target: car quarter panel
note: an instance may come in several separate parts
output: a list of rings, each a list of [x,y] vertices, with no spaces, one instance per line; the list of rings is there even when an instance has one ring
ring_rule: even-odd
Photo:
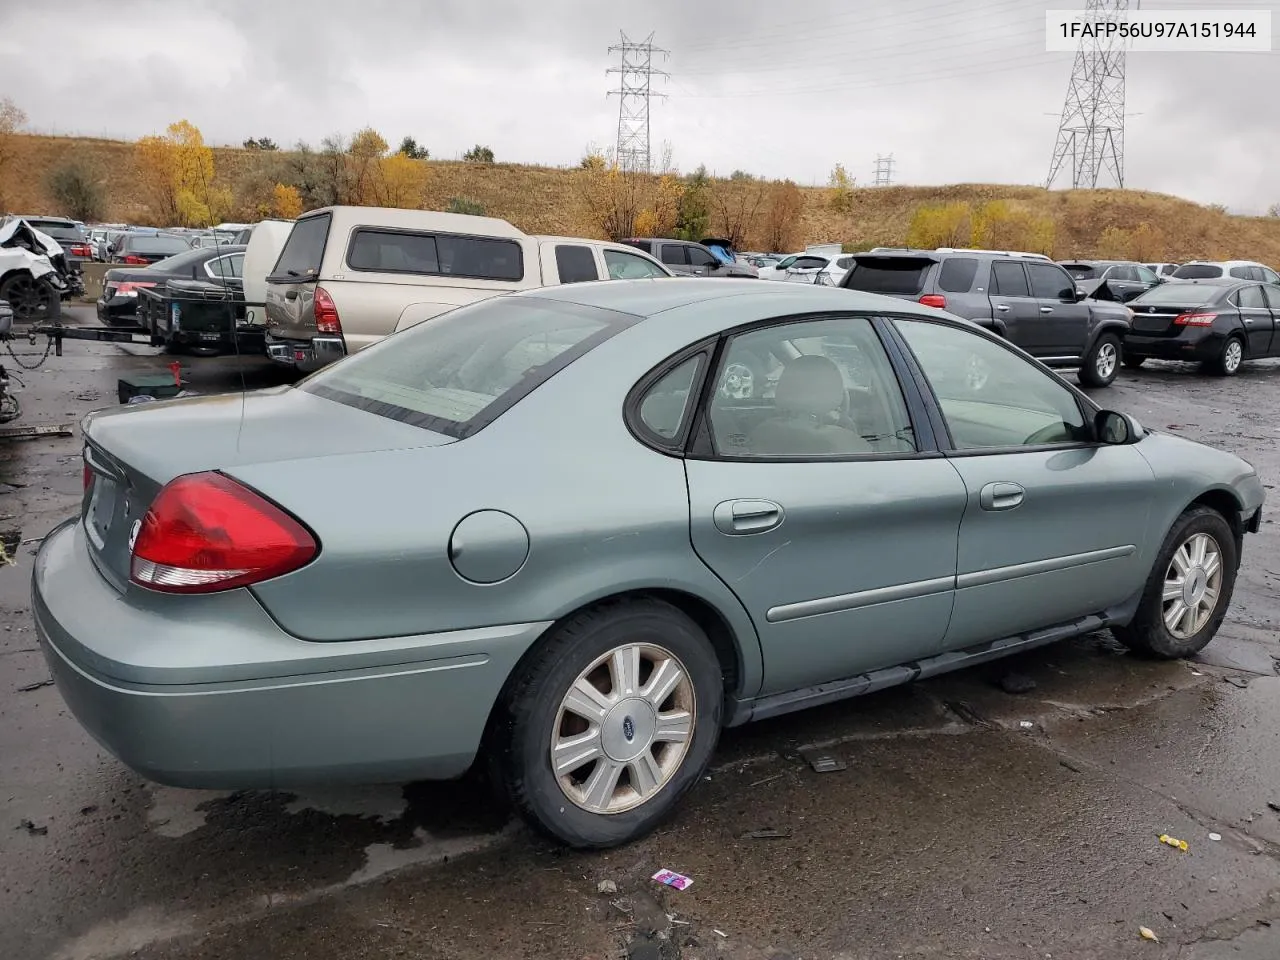
[[[1158,496],[1153,498],[1150,524],[1156,535],[1162,538],[1178,516],[1194,501],[1206,495],[1230,496],[1236,503],[1240,512],[1239,521],[1252,516],[1264,505],[1265,490],[1261,479],[1249,463],[1233,454],[1168,434],[1151,432],[1133,447],[1150,465],[1157,479]]]

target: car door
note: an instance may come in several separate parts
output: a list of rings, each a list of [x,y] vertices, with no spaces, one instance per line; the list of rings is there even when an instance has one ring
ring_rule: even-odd
[[[1269,354],[1274,328],[1274,319],[1262,286],[1252,284],[1240,288],[1232,295],[1232,299],[1236,304],[1247,339],[1247,351],[1249,357],[1261,357]]]
[[[1109,267],[1105,275],[1106,284],[1117,302],[1126,302],[1138,295],[1146,289],[1139,281],[1137,268],[1122,263]]]
[[[1280,284],[1266,284],[1261,288],[1272,315],[1272,335],[1266,350],[1268,356],[1280,355]]]
[[[1131,268],[1136,275],[1138,284],[1138,292],[1135,296],[1140,295],[1160,284],[1162,279],[1152,270],[1144,265],[1136,265]]]
[[[727,269],[727,265],[723,264],[707,251],[699,246],[690,244],[685,246],[685,252],[691,269],[694,275],[701,276],[714,276],[722,272],[722,268]]]
[[[684,244],[671,242],[661,244],[659,260],[677,275],[691,276],[695,273],[689,264],[686,252],[687,248]]]
[[[1052,263],[1030,262],[1026,266],[1032,294],[1037,300],[1040,325],[1037,329],[1045,352],[1041,355],[1047,358],[1076,358],[1083,355],[1088,341],[1090,321],[1090,308],[1088,304],[1077,300],[1075,282],[1061,266]]]
[[[989,297],[997,327],[1007,339],[1034,355],[1044,355],[1048,349],[1048,343],[1040,322],[1039,303],[1032,295],[1023,262],[1014,260],[997,260],[992,263],[989,287]]]
[[[690,502],[692,543],[699,556],[738,596],[757,627],[765,660],[763,694],[796,689],[937,655],[951,612],[957,530],[965,504],[965,486],[947,460],[931,452],[932,434],[908,415],[908,403],[872,320],[860,315],[778,323],[729,336],[718,352],[710,394],[699,416],[686,466]],[[779,353],[788,357],[774,388],[749,398],[736,388],[732,371]]]
[[[982,333],[922,319],[900,319],[894,323],[923,369],[949,433],[948,459],[964,481],[968,501],[958,535],[956,601],[944,645],[949,651],[1064,623],[1112,609],[1137,595],[1143,586],[1164,532],[1148,529],[1149,504],[1156,486],[1155,475],[1136,447],[1095,444],[1080,400],[1068,385]],[[976,364],[988,372],[980,381],[956,372]]]

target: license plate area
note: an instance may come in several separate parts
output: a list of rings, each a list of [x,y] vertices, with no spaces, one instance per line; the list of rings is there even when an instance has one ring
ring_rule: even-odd
[[[116,480],[101,473],[95,473],[92,480],[88,504],[85,515],[86,530],[91,542],[100,551],[105,548],[107,538],[115,518],[118,499],[119,485]]]

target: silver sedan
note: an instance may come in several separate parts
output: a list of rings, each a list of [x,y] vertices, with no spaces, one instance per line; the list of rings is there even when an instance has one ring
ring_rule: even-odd
[[[732,280],[639,281],[576,284],[483,301],[397,334],[289,388],[161,402],[96,414],[86,424],[83,511],[44,539],[34,571],[34,618],[60,691],[81,723],[127,765],[165,784],[229,788],[459,776],[482,757],[500,786],[534,825],[569,845],[603,848],[651,830],[700,779],[723,727],[900,684],[1108,626],[1133,650],[1156,657],[1186,657],[1211,641],[1228,608],[1245,534],[1258,529],[1264,489],[1251,466],[1233,455],[1145,429],[1129,416],[1105,410],[1005,341],[935,309],[841,289]]]

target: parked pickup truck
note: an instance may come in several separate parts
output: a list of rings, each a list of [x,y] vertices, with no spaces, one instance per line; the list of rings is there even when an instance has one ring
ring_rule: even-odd
[[[1049,367],[1075,368],[1083,386],[1105,387],[1114,380],[1121,362],[1121,343],[1129,327],[1129,311],[1120,304],[1085,299],[1087,294],[1060,265],[1039,254],[1002,251],[942,248],[932,251],[891,251],[855,255],[840,287],[910,299],[968,319],[995,331]]]
[[[672,277],[672,272],[651,256],[626,245],[586,239],[527,235],[502,219],[437,212],[384,208],[337,206],[311,211],[296,221],[266,282],[266,350],[271,359],[309,372],[371,345],[390,334],[471,302],[517,290],[593,280]]]

